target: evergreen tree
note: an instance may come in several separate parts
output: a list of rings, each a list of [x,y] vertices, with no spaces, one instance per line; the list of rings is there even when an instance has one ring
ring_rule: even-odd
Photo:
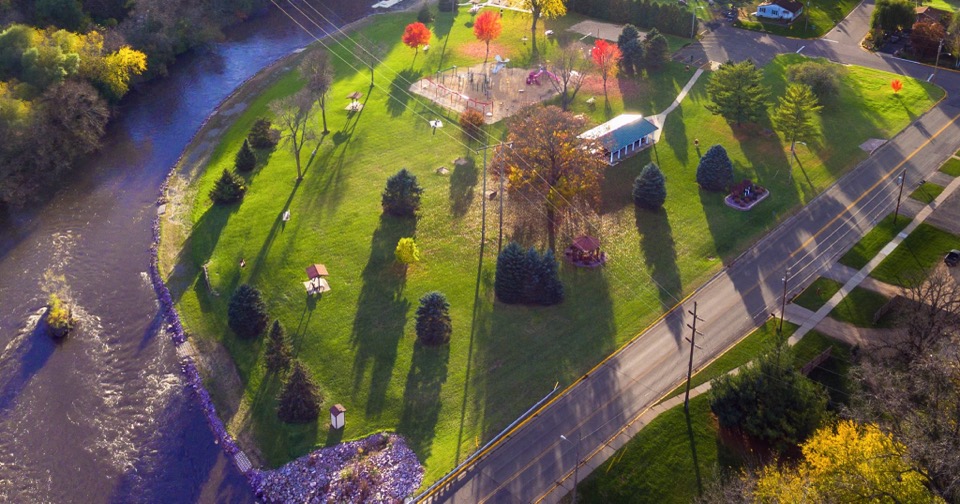
[[[210,191],[209,195],[212,201],[217,204],[226,204],[233,203],[242,199],[246,189],[243,179],[231,171],[224,169],[222,175],[216,182],[213,189]]]
[[[385,189],[382,194],[382,206],[384,211],[389,214],[396,216],[414,216],[420,205],[420,200],[423,189],[419,186],[416,176],[404,168],[388,179]]]
[[[496,297],[502,302],[508,304],[519,303],[523,301],[524,283],[526,275],[526,256],[520,245],[515,242],[511,242],[500,251],[497,261],[496,274],[494,285]]]
[[[257,118],[248,135],[247,139],[252,147],[258,149],[269,149],[275,147],[279,140],[279,132],[272,129],[272,125],[270,121],[264,118]]]
[[[534,247],[530,247],[526,253],[524,264],[525,273],[523,283],[523,293],[521,302],[525,304],[532,304],[539,303],[542,296],[542,283],[543,277],[541,255]]]
[[[739,126],[744,121],[757,121],[766,109],[766,100],[769,92],[762,82],[762,72],[756,67],[752,61],[746,60],[739,63],[727,62],[721,65],[719,69],[712,74],[707,86],[707,93],[712,103],[705,106],[709,111],[725,118],[729,121],[733,121]]]
[[[635,180],[633,190],[633,198],[636,205],[648,209],[655,210],[662,207],[666,198],[666,194],[665,179],[660,169],[653,163],[649,163],[642,170]]]
[[[713,145],[700,160],[698,166],[696,175],[697,183],[705,190],[717,192],[726,191],[729,186],[733,183],[733,170],[732,163],[725,149],[719,145]]]
[[[311,377],[303,364],[298,360],[294,362],[292,371],[283,386],[278,398],[278,418],[285,423],[294,423],[301,424],[315,421],[319,415],[322,400],[318,387]]]
[[[430,292],[420,298],[420,304],[416,313],[416,333],[421,344],[434,346],[449,342],[452,326],[449,314],[449,304],[441,292]]]
[[[771,117],[774,127],[784,135],[785,139],[791,143],[791,153],[795,152],[795,145],[798,140],[808,140],[817,134],[816,115],[822,108],[810,87],[805,84],[790,84]]]
[[[271,328],[265,354],[265,359],[268,370],[276,372],[287,369],[290,364],[292,353],[283,328],[279,320],[275,320]]]
[[[238,152],[235,159],[235,170],[242,173],[251,171],[255,168],[257,161],[255,154],[251,148],[247,139],[245,139],[240,150]]]
[[[548,249],[542,256],[540,269],[541,279],[541,297],[538,303],[548,306],[561,303],[564,298],[564,287],[559,277],[557,260],[552,249]]]
[[[644,50],[644,66],[647,68],[658,68],[663,64],[668,61],[669,55],[669,44],[665,37],[655,28],[646,34],[643,44]]]
[[[642,43],[639,38],[639,30],[631,24],[627,24],[623,29],[617,40],[617,44],[621,51],[622,57],[619,62],[622,70],[625,74],[632,75],[639,73],[643,66],[643,62],[644,56]]]
[[[248,339],[254,338],[263,332],[268,322],[268,313],[259,291],[255,288],[247,284],[241,284],[231,297],[228,308],[228,325],[238,336]]]

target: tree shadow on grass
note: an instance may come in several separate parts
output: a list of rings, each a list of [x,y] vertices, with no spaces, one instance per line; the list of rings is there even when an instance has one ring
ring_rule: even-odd
[[[402,433],[421,461],[430,457],[430,447],[433,440],[441,406],[440,395],[441,389],[447,378],[449,355],[449,345],[442,345],[438,347],[428,347],[417,342],[414,346],[414,351],[403,397],[403,408],[397,430]]]
[[[636,208],[635,213],[635,221],[640,240],[640,247],[643,253],[647,271],[653,281],[657,290],[662,311],[667,311],[678,303],[682,296],[682,285],[673,235],[667,214],[663,209],[653,211]],[[683,317],[674,317],[665,318],[664,323],[668,325],[678,344],[682,341]]]
[[[165,280],[175,304],[179,300],[189,287],[193,285],[204,309],[205,301],[209,301],[210,292],[206,287],[206,281],[203,277],[203,265],[209,261],[213,254],[222,232],[231,218],[239,209],[241,203],[236,203],[229,205],[211,205],[193,227],[177,255],[174,268]],[[230,271],[229,265],[223,265],[222,271]],[[217,286],[211,280],[211,287],[217,290]]]
[[[474,199],[474,190],[478,181],[478,171],[475,159],[471,156],[465,156],[464,158],[467,162],[463,164],[456,164],[450,177],[450,206],[451,212],[455,217],[459,218],[465,215]]]
[[[635,179],[646,165],[651,162],[654,152],[652,148],[648,148],[632,157],[613,166],[605,168],[603,178],[601,182],[601,214],[607,214],[614,213],[626,207],[633,205],[632,188]]]
[[[511,305],[495,302],[491,310],[478,316],[475,349],[476,356],[473,383],[476,416],[482,420],[480,444],[509,424],[551,390],[557,382],[563,387],[579,377],[591,367],[615,350],[616,325],[606,271],[563,267],[561,273],[566,298],[561,304],[550,307]],[[612,386],[597,392],[596,400],[599,405],[613,400],[617,391]],[[571,413],[583,418],[590,413],[586,408]],[[599,380],[599,375],[590,375]]]
[[[415,236],[416,220],[412,218],[399,218],[383,215],[371,241],[371,253],[361,275],[362,285],[353,327],[352,342],[356,350],[353,368],[353,382],[354,390],[367,390],[366,416],[376,418],[383,410],[387,391],[397,356],[397,345],[403,334],[410,302],[403,297],[404,276],[397,266],[394,253],[399,238]],[[369,382],[365,383],[368,374]]]
[[[665,124],[662,126],[664,130],[661,139],[665,139],[667,144],[671,149],[682,166],[686,166],[688,163],[689,142],[688,141],[685,122],[683,120],[684,106],[682,105],[675,108],[665,120]]]
[[[406,69],[399,72],[390,85],[390,93],[387,102],[387,110],[393,117],[397,117],[401,115],[406,111],[408,103],[411,97],[409,90],[412,84],[419,80],[422,75],[421,70]]]
[[[693,465],[698,491],[698,495],[702,496],[703,492],[702,478],[700,472],[700,464],[698,458],[696,442],[689,409],[685,408],[684,414],[686,422],[688,438],[689,439]]]

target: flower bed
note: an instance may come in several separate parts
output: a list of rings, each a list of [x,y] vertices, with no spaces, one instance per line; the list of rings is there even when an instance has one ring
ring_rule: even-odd
[[[732,187],[730,193],[725,199],[726,205],[732,208],[743,211],[747,211],[751,209],[770,195],[769,191],[765,188],[752,182],[748,179],[745,179]]]

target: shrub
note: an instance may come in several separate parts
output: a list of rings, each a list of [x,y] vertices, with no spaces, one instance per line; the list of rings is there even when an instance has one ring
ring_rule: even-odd
[[[696,177],[698,184],[705,190],[717,192],[723,192],[729,187],[733,180],[733,170],[732,163],[725,149],[719,145],[713,145],[700,160],[697,170]]]
[[[274,147],[278,144],[280,135],[278,131],[271,128],[272,125],[270,121],[264,118],[258,118],[250,130],[247,139],[252,147],[258,149],[270,149]]]
[[[494,285],[495,295],[502,302],[508,304],[518,303],[522,301],[526,272],[526,256],[518,243],[510,242],[498,255]]]
[[[406,237],[399,240],[395,250],[395,258],[402,264],[407,265],[415,263],[420,260],[420,253],[413,237]]]
[[[293,369],[290,375],[284,384],[278,398],[278,406],[277,413],[280,420],[286,423],[308,423],[314,421],[318,418],[322,400],[318,387],[311,377],[303,364],[299,360],[294,362]]]
[[[231,171],[224,169],[222,175],[216,182],[209,194],[212,201],[217,204],[229,204],[241,200],[246,190],[243,179]]]
[[[635,204],[640,207],[655,210],[662,207],[666,198],[666,190],[664,177],[660,169],[653,163],[649,163],[642,170],[640,174],[635,179],[632,193]]]
[[[48,309],[46,315],[46,321],[51,335],[55,338],[64,338],[74,326],[74,320],[70,311],[56,294],[50,294],[48,300]]]
[[[388,179],[385,190],[382,194],[382,206],[384,211],[389,214],[396,216],[413,216],[420,206],[420,199],[423,189],[418,185],[416,177],[406,169],[401,169],[400,171]]]
[[[245,139],[240,150],[238,152],[235,159],[235,170],[242,173],[251,171],[256,167],[257,159],[255,154],[251,148],[249,142]]]
[[[231,298],[228,308],[228,326],[241,338],[250,339],[254,338],[263,332],[268,322],[268,314],[260,293],[257,289],[247,284],[241,284]]]
[[[265,359],[268,370],[276,372],[280,370],[284,370],[288,368],[291,362],[292,354],[289,344],[286,338],[284,329],[279,320],[275,320],[271,328],[265,354]]]
[[[418,21],[425,24],[430,23],[434,20],[433,14],[428,5],[429,4],[424,3],[424,4],[418,13],[417,18]]]
[[[787,69],[787,79],[792,82],[805,84],[809,86],[820,101],[823,102],[831,99],[835,97],[839,94],[840,84],[839,68],[831,64],[814,61],[807,61],[802,63],[789,66]]]
[[[425,345],[439,345],[449,342],[452,326],[449,314],[449,304],[443,294],[438,292],[430,292],[420,298],[420,304],[416,312],[416,331],[419,341]]]
[[[479,141],[482,137],[482,129],[485,124],[483,115],[481,112],[474,109],[467,109],[459,116],[459,123],[465,135],[467,135],[469,139]]]

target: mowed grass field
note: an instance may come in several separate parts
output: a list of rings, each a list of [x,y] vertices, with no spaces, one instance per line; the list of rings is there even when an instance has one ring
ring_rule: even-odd
[[[493,301],[498,222],[495,201],[487,203],[486,238],[481,241],[482,159],[457,131],[457,117],[405,92],[412,79],[454,65],[465,66],[482,62],[483,50],[466,24],[473,18],[463,9],[459,15],[439,14],[429,52],[417,55],[398,41],[405,25],[415,20],[415,12],[378,16],[342,45],[329,42],[338,69],[327,111],[331,134],[321,138],[319,110],[309,120],[318,137],[304,149],[305,178],[297,184],[293,156],[285,145],[261,155],[261,164],[248,178],[249,189],[241,204],[213,207],[207,195],[223,168],[232,168],[234,156],[256,118],[270,115],[269,102],[299,90],[304,81],[290,72],[254,99],[221,134],[206,165],[194,168],[179,207],[172,202],[164,228],[163,265],[179,309],[196,346],[233,360],[213,367],[206,380],[230,429],[269,466],[279,465],[316,447],[391,429],[405,435],[427,468],[426,482],[434,481],[559,384],[567,385],[626,342],[767,231],[866,156],[857,146],[867,138],[892,136],[943,94],[938,88],[908,79],[897,99],[889,91],[890,74],[850,68],[837,104],[824,112],[822,139],[798,150],[799,162],[788,160],[788,150],[776,135],[762,134],[768,123],[738,129],[706,111],[705,74],[682,105],[669,116],[660,144],[606,171],[601,212],[572,219],[559,238],[560,247],[581,231],[599,235],[610,261],[603,270],[560,268],[567,295],[564,303],[551,308],[508,306]],[[277,421],[275,399],[282,378],[265,371],[263,340],[239,341],[226,326],[228,297],[240,283],[251,283],[263,292],[271,315],[283,323],[298,355],[322,387],[325,408],[337,402],[347,407],[345,430],[330,431],[324,414],[314,425],[290,426]],[[701,193],[695,183],[696,137],[703,152],[714,143],[724,144],[735,164],[737,178],[753,178],[773,194],[751,213],[725,208],[721,194]],[[658,112],[667,107],[693,72],[674,62],[644,78],[610,81],[610,111]],[[415,344],[414,315],[420,296],[437,289],[450,301],[454,333],[449,346],[425,349]],[[425,191],[418,219],[383,217],[379,198],[387,178],[403,167],[416,174]],[[668,200],[662,212],[635,212],[630,194],[633,179],[649,161],[658,162],[667,177]],[[520,65],[529,63],[529,18],[506,12],[502,37],[490,49]],[[517,215],[507,200],[503,240],[518,239],[526,246],[544,247],[542,215]],[[305,267],[316,261],[327,265],[332,291],[319,299],[304,294]],[[369,71],[349,52],[372,41],[389,47],[371,89]],[[415,235],[424,259],[404,273],[394,262],[397,239]],[[607,118],[602,95],[584,87],[572,109],[599,123]],[[783,92],[783,68],[801,57],[780,57],[764,71],[775,97]],[[352,91],[363,91],[364,111],[349,117],[343,109]],[[583,18],[569,17],[545,23],[557,32]],[[504,124],[488,127],[491,142],[503,137]],[[427,120],[441,117],[447,125],[433,134]],[[547,61],[557,45],[544,39],[540,45]],[[208,291],[201,268],[206,265],[215,295]],[[597,95],[598,106],[591,110],[583,101]],[[442,165],[452,172],[445,177],[434,173]],[[293,218],[284,224],[280,217],[286,209]]]

